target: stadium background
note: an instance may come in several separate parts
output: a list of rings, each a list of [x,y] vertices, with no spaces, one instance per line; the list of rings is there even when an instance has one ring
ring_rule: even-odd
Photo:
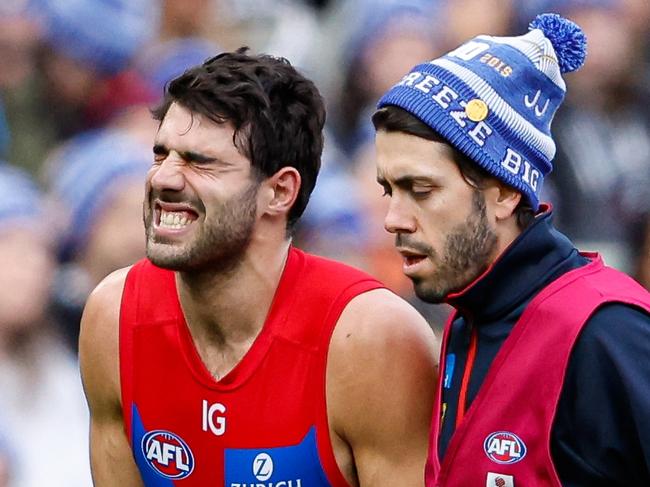
[[[156,127],[149,115],[169,78],[219,52],[249,45],[252,51],[284,56],[318,84],[327,102],[328,120],[322,172],[295,240],[300,247],[365,268],[414,304],[438,330],[449,310],[444,306],[427,306],[414,297],[382,222],[386,202],[374,177],[373,131],[369,118],[377,98],[416,62],[436,57],[476,34],[521,35],[534,15],[546,11],[560,12],[582,25],[589,39],[587,63],[581,71],[567,76],[568,96],[552,127],[558,146],[554,173],[545,187],[546,199],[554,205],[557,225],[585,249],[602,251],[607,262],[650,286],[650,4],[647,0],[37,0],[0,0],[0,487],[91,486],[87,458],[87,414],[78,376],[76,344],[80,314],[89,291],[108,273],[141,257],[144,246],[140,210],[143,176],[151,160],[151,144]]]

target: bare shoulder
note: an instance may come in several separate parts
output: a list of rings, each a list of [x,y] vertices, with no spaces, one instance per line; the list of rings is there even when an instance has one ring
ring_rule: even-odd
[[[380,351],[384,358],[395,357],[404,354],[409,355],[413,358],[421,358],[427,362],[424,366],[437,366],[438,342],[429,324],[415,308],[405,300],[386,289],[377,289],[356,296],[346,307],[340,317],[332,339],[332,352],[336,353],[339,349],[344,353],[354,352],[371,356]]]
[[[125,268],[116,271],[109,275],[93,290],[86,303],[82,318],[79,345],[79,357],[82,376],[85,391],[92,412],[112,402],[111,408],[115,406],[114,401],[117,400],[119,406],[119,320],[121,300],[123,290],[129,268]]]
[[[430,325],[410,304],[388,290],[378,289],[356,296],[344,310],[340,317],[331,340],[327,368],[327,389],[328,413],[335,452],[340,468],[352,484],[361,486],[420,485],[423,478],[431,419],[434,390],[437,382],[438,344]]]

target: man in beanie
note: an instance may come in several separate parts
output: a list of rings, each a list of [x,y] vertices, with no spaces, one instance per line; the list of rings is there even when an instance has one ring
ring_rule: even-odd
[[[584,62],[586,41],[579,26],[554,14],[544,14],[533,21],[526,36],[505,38],[479,36],[439,59],[418,65],[383,96],[372,119],[377,130],[378,180],[391,200],[384,227],[396,236],[396,247],[404,258],[403,269],[420,297],[432,303],[447,302],[456,309],[444,331],[439,391],[436,401],[426,476],[427,486],[545,486],[650,485],[650,420],[650,295],[629,277],[604,265],[598,254],[578,252],[566,237],[553,228],[550,206],[538,202],[545,176],[551,171],[555,148],[549,125],[566,91],[561,74],[576,69]]]
[[[306,254],[292,246],[293,228],[309,201],[320,166],[325,116],[323,101],[314,84],[295,70],[286,60],[263,55],[249,55],[242,49],[213,57],[171,81],[161,105],[154,113],[160,124],[153,147],[152,165],[146,177],[144,208],[147,259],[107,276],[90,296],[83,314],[80,342],[80,363],[91,414],[91,460],[95,486],[275,486],[296,487],[417,485],[423,480],[436,369],[434,335],[424,319],[409,305],[369,275],[342,264]]]

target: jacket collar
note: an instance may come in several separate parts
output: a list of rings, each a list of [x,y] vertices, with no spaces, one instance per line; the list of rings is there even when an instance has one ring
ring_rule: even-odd
[[[477,322],[498,319],[528,300],[550,281],[563,272],[564,268],[570,265],[569,261],[576,256],[578,251],[567,237],[555,229],[552,223],[552,211],[548,209],[536,216],[535,222],[517,237],[512,243],[484,273],[462,290],[447,296],[446,301],[463,314],[470,314]]]

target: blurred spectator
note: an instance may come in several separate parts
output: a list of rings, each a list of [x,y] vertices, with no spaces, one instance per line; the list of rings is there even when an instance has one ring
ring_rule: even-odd
[[[360,268],[368,270],[366,251],[368,243],[366,227],[368,223],[357,186],[357,182],[353,175],[346,157],[330,142],[325,148],[322,158],[322,166],[318,176],[318,180],[303,216],[299,222],[295,240],[298,246],[315,254],[342,261]],[[326,141],[330,138],[326,135]]]
[[[10,487],[11,473],[11,467],[14,462],[12,452],[5,434],[6,428],[4,425],[4,421],[0,417],[0,487]]]
[[[542,2],[537,0],[537,8],[556,10],[580,24],[587,36],[589,54],[583,68],[571,76],[567,100],[554,121],[554,133],[558,148],[554,165],[556,169],[549,181],[549,188],[556,211],[556,221],[559,229],[567,233],[579,247],[601,252],[609,264],[640,279],[643,272],[642,264],[643,248],[650,209],[648,190],[650,182],[650,92],[643,80],[641,40],[637,37],[638,31],[629,27],[626,14],[626,0],[549,0]]]
[[[0,3],[0,97],[4,102],[8,126],[11,127],[12,138],[10,147],[6,139],[0,141],[0,156],[6,158],[16,164],[35,173],[40,162],[47,148],[51,143],[52,137],[47,127],[41,123],[41,113],[43,109],[39,102],[39,82],[36,74],[36,53],[40,35],[38,24],[28,10],[29,1],[8,0]],[[0,133],[4,132],[0,127]]]
[[[142,206],[144,190],[144,176],[152,160],[151,147],[121,131],[112,129],[89,132],[72,139],[54,153],[46,162],[52,203],[59,208],[58,221],[62,223],[59,256],[62,263],[56,277],[54,291],[54,310],[63,327],[72,347],[76,349],[81,313],[88,294],[106,275],[119,268],[127,266],[144,256],[144,232],[142,224]]]
[[[0,408],[3,417],[6,439],[15,455],[10,459],[11,487],[40,487],[45,485],[63,487],[86,487],[91,483],[87,458],[87,430],[88,416],[84,403],[76,360],[58,341],[47,315],[47,304],[54,263],[47,232],[52,229],[50,223],[41,210],[39,195],[36,188],[26,175],[4,163],[0,163],[0,267],[0,288],[4,290],[0,304]]]
[[[393,85],[413,65],[425,59],[433,58],[437,50],[439,39],[435,34],[436,30],[432,28],[437,1],[433,0],[364,0],[346,2],[342,9],[342,14],[351,29],[348,40],[343,46],[342,61],[344,76],[336,104],[330,108],[330,120],[333,124],[334,133],[342,149],[350,156],[374,133],[370,121],[370,115],[380,95]]]
[[[462,44],[467,40],[481,34],[487,34],[495,36],[502,36],[512,34],[517,14],[513,7],[523,0],[442,0],[441,16],[445,19],[445,49],[452,49]]]
[[[144,81],[129,69],[132,59],[141,48],[154,38],[157,31],[158,1],[154,0],[34,0],[42,27],[44,43],[38,58],[43,77],[43,102],[48,108],[43,121],[55,127],[56,137],[59,141],[90,128],[99,127],[131,107],[152,102],[154,98]]]
[[[219,3],[214,0],[160,0],[161,7],[159,36],[163,40],[191,37],[198,37],[209,39],[218,33],[213,30],[217,21],[217,4]]]
[[[7,155],[8,150],[10,137],[9,136],[9,129],[5,117],[3,106],[0,99],[0,157],[4,159]]]
[[[218,54],[222,51],[215,43],[199,37],[181,37],[155,43],[144,50],[135,60],[135,67],[149,85],[157,98],[162,98],[166,84],[174,78],[180,75],[187,69],[197,64],[201,64],[208,59]]]

